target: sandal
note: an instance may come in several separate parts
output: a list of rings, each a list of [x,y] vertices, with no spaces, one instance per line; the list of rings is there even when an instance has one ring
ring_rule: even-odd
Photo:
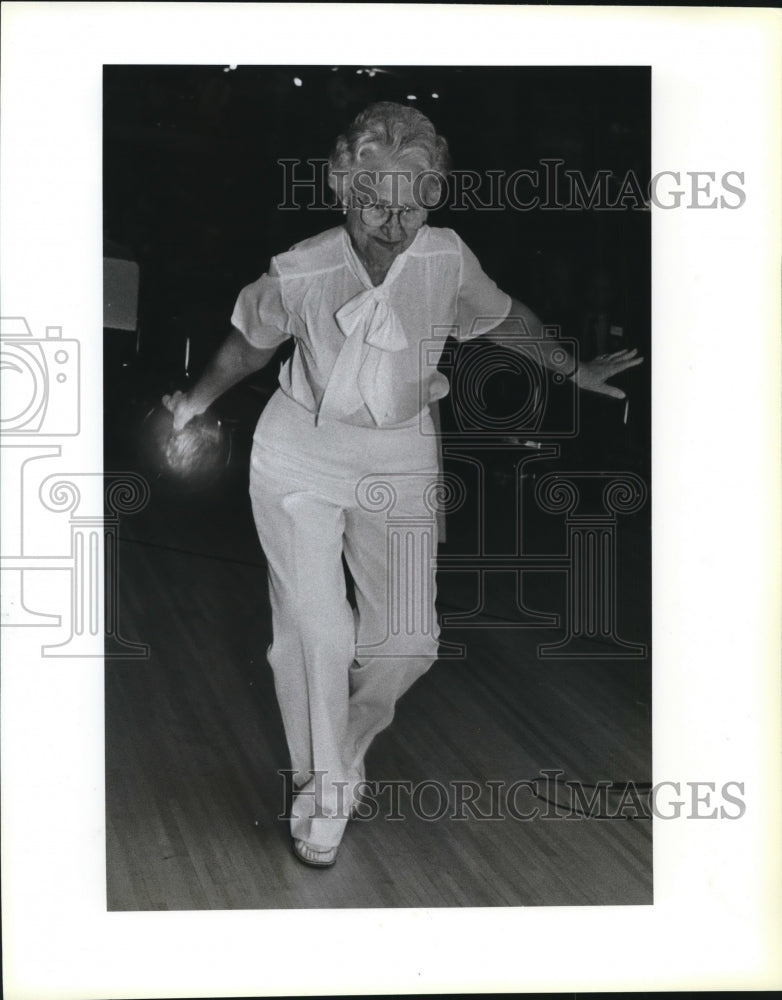
[[[325,850],[318,850],[312,847],[302,840],[293,839],[293,849],[294,853],[298,859],[309,866],[323,868],[333,866],[336,860],[338,850],[338,846]]]

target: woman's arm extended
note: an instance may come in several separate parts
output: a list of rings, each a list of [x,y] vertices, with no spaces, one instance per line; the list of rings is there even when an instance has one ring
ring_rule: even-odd
[[[227,338],[215,354],[192,389],[186,393],[179,391],[163,396],[162,402],[174,417],[174,430],[181,430],[193,417],[202,413],[220,396],[230,388],[254,372],[264,368],[276,351],[278,347],[258,349],[252,346],[238,329],[232,328]]]
[[[528,345],[533,344],[545,367],[562,371],[561,354],[563,350],[561,343],[553,338],[543,338],[542,323],[535,313],[517,299],[511,298],[511,308],[505,320],[485,335],[490,340],[499,334],[498,341],[506,348],[518,351],[529,358],[530,354]],[[626,369],[641,364],[644,359],[637,357],[637,349],[616,352],[577,364],[571,357],[564,370],[579,388],[600,393],[622,399],[626,394],[620,389],[606,384],[608,379]],[[551,359],[554,351],[558,352],[557,364]],[[509,334],[516,334],[513,340],[508,339]],[[524,333],[519,332],[519,319]]]

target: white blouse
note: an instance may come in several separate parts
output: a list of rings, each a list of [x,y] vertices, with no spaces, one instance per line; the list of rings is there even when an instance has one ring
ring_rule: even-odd
[[[268,272],[240,292],[230,321],[257,348],[274,348],[290,337],[295,337],[296,349],[279,374],[281,391],[318,416],[363,426],[391,427],[413,422],[424,407],[448,393],[448,381],[436,368],[447,335],[463,341],[490,331],[507,317],[512,301],[484,272],[475,256],[453,230],[421,227],[410,247],[396,258],[381,285],[374,286],[355,252],[346,229],[340,226],[326,231],[273,258]]]

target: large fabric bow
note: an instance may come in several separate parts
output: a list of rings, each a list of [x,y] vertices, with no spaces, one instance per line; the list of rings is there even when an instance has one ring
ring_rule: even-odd
[[[337,417],[348,415],[365,403],[377,426],[394,422],[394,403],[393,354],[406,348],[408,343],[401,321],[388,301],[388,288],[381,286],[367,289],[345,303],[335,314],[336,322],[346,339],[332,371],[319,411],[320,415]]]
[[[335,318],[343,334],[348,337],[361,331],[366,343],[381,350],[393,352],[404,349],[407,345],[407,340],[399,318],[389,303],[387,289],[381,286],[363,291],[350,300],[337,311]]]

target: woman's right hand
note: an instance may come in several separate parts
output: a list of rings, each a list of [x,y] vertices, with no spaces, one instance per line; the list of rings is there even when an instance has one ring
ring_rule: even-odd
[[[178,390],[171,394],[167,394],[162,397],[162,404],[173,414],[173,429],[180,432],[192,418],[201,414],[204,410],[194,404],[189,394]]]

